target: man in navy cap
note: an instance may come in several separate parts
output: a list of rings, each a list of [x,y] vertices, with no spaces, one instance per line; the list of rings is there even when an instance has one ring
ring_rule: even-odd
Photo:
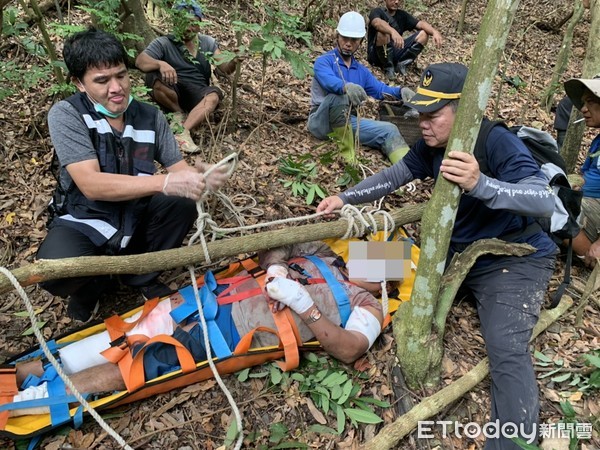
[[[536,432],[539,410],[538,390],[528,346],[553,271],[557,248],[548,235],[535,226],[535,217],[551,217],[554,199],[547,180],[520,139],[504,127],[496,126],[491,131],[485,145],[489,175],[481,173],[476,159],[472,154],[455,150],[445,154],[467,72],[467,67],[456,63],[431,64],[423,73],[416,94],[408,103],[419,112],[423,137],[414,144],[403,159],[339,195],[328,197],[319,204],[317,211],[329,213],[347,203],[352,204],[371,202],[388,194],[414,179],[436,178],[440,174],[463,190],[451,239],[448,258],[479,239],[498,238],[532,245],[537,251],[525,257],[487,256],[479,258],[462,285],[475,299],[490,362],[492,404],[491,421],[502,425],[505,432],[498,438],[488,438],[485,449],[519,449],[507,436],[530,436]]]
[[[164,36],[154,39],[136,59],[136,66],[146,74],[146,85],[151,89],[154,100],[168,111],[176,112],[175,119],[183,127],[183,131],[175,135],[182,151],[189,153],[196,153],[199,149],[191,138],[190,131],[206,121],[210,113],[214,112],[224,95],[219,88],[210,85],[211,73],[211,66],[207,57],[213,57],[217,62],[217,68],[226,75],[235,71],[236,59],[218,64],[220,51],[217,41],[208,35],[200,34],[200,24],[204,18],[201,7],[194,0],[183,0],[174,5],[174,15],[175,29],[172,35]],[[183,113],[188,113],[184,121]]]

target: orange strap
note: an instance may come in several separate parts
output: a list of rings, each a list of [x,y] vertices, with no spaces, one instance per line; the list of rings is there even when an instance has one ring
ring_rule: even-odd
[[[175,346],[176,353],[183,373],[188,373],[196,370],[196,363],[192,355],[182,343],[172,337],[165,335],[159,335],[149,339],[146,343],[136,354],[131,365],[128,378],[123,379],[130,393],[144,386],[145,380],[143,362],[143,356],[147,347],[154,343],[163,343]]]
[[[18,393],[18,389],[16,381],[16,367],[13,366],[9,367],[0,367],[0,405],[10,403],[12,403],[14,396]],[[9,410],[0,413],[0,429],[4,430],[9,417]]]
[[[283,371],[289,371],[298,367],[300,358],[299,357],[299,347],[302,343],[297,327],[291,312],[290,308],[287,307],[282,310],[272,314],[277,328],[280,339],[283,345],[284,355],[284,362],[278,361],[276,362]]]
[[[277,332],[271,328],[262,326],[260,326],[253,329],[247,333],[241,338],[236,347],[234,351],[234,355],[239,355],[244,354],[248,352],[251,346],[252,340],[256,332],[268,332],[276,336],[279,340],[279,347],[283,349],[283,345],[279,336]]]
[[[144,305],[141,316],[135,321],[129,323],[124,321],[120,316],[116,315],[105,320],[106,328],[113,343],[117,343],[100,353],[107,359],[107,360],[118,365],[122,377],[128,387],[128,382],[133,361],[130,350],[130,343],[137,342],[143,342],[149,339],[145,336],[137,335],[127,338],[124,334],[132,329],[149,314],[159,304],[159,299],[155,298],[146,302]]]

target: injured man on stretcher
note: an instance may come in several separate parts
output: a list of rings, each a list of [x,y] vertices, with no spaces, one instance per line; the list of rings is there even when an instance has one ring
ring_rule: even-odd
[[[374,295],[381,287],[380,283],[349,282],[343,261],[324,242],[312,242],[273,249],[259,253],[259,264],[266,272],[264,291],[258,288],[257,280],[250,277],[236,286],[227,294],[232,295],[249,291],[251,295],[239,301],[219,305],[215,320],[230,349],[234,349],[242,336],[259,326],[276,328],[272,312],[288,307],[292,311],[303,343],[317,338],[324,350],[332,356],[346,363],[354,362],[370,348],[380,333],[383,320],[381,305]],[[125,384],[118,365],[109,362],[100,354],[112,344],[108,332],[104,331],[72,343],[58,350],[62,366],[79,392],[94,393],[124,390]],[[160,301],[156,307],[127,334],[131,339],[140,334],[150,338],[160,334],[170,335],[185,346],[197,362],[207,360],[203,337],[198,316],[193,315],[178,323],[172,319],[178,317],[177,308],[191,305],[189,292],[195,305],[195,298],[190,286]],[[179,362],[173,346],[159,342],[148,345],[143,356],[145,380],[151,379],[177,369]],[[20,387],[29,374],[39,377],[44,372],[41,360],[17,363],[17,382]],[[15,402],[44,398],[48,396],[46,382],[19,392],[14,398]],[[277,345],[279,339],[270,333],[258,332],[254,334],[252,348]],[[10,415],[45,414],[48,407],[15,409]],[[134,355],[143,345],[134,344],[129,347]],[[140,317],[140,312],[125,321],[131,323]]]

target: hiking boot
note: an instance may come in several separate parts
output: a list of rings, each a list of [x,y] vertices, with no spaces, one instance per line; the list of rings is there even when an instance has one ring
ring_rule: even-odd
[[[100,294],[97,292],[86,292],[86,294],[74,294],[69,297],[69,301],[67,307],[67,315],[73,319],[85,323],[91,320],[94,314],[96,314],[99,308],[99,298]]]
[[[179,146],[181,151],[187,153],[197,153],[200,149],[194,142],[191,136],[189,131],[184,129],[182,132],[175,135],[176,140]]]
[[[412,60],[405,60],[397,63],[395,68],[397,72],[403,76],[406,76],[408,67],[414,60],[410,59]]]
[[[392,81],[396,80],[396,72],[393,66],[389,66],[385,68],[385,74],[386,78],[390,81]]]
[[[165,284],[160,282],[154,282],[153,284],[146,286],[140,288],[140,292],[145,300],[150,300],[158,297],[159,298],[167,297],[177,292]]]

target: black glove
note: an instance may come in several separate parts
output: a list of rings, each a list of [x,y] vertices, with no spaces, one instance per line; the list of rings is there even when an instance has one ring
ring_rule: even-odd
[[[367,99],[367,95],[363,87],[359,85],[352,83],[346,83],[345,88],[347,94],[350,102],[354,106],[358,106]]]

